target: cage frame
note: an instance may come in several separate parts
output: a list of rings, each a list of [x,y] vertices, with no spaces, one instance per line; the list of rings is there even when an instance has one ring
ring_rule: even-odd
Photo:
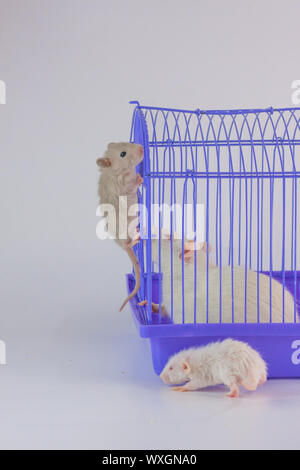
[[[209,324],[201,323],[165,324],[160,314],[155,318],[152,314],[151,305],[157,286],[160,282],[160,275],[152,272],[151,240],[148,236],[145,241],[146,245],[146,260],[138,254],[141,249],[138,245],[135,249],[141,265],[141,284],[140,295],[132,299],[130,303],[134,320],[141,337],[149,339],[151,344],[153,365],[156,373],[160,374],[170,356],[185,348],[200,346],[229,337],[246,342],[259,351],[267,362],[269,370],[269,377],[300,377],[300,324],[256,323],[225,323]],[[144,159],[137,169],[141,174],[144,180],[145,201],[147,208],[151,207],[151,178],[165,177],[169,176],[154,174],[150,168],[150,148],[155,144],[149,141],[147,125],[144,114],[146,110],[155,110],[165,112],[181,113],[201,115],[242,115],[266,113],[271,116],[275,113],[282,113],[286,111],[299,112],[300,108],[276,108],[221,110],[191,110],[152,106],[143,106],[137,101],[131,101],[134,107],[130,137],[130,141],[144,145]],[[297,271],[297,251],[294,270],[290,275],[294,284],[295,296],[300,300],[300,271]],[[251,173],[239,173],[227,175],[223,172],[222,177],[239,178],[243,177],[252,178],[264,178],[269,176],[255,172]],[[179,178],[207,177],[207,173],[203,174],[188,170],[184,173],[170,175]],[[281,139],[276,137],[275,145],[289,145],[300,146],[300,139]],[[300,181],[300,173],[300,169],[284,173],[284,178],[293,178],[296,182]],[[210,146],[225,145],[241,145],[236,142],[215,141],[201,143]],[[249,140],[245,145],[274,145],[274,141],[253,141]],[[131,272],[127,277],[127,288],[130,293],[134,287],[134,276]],[[283,275],[285,281],[287,273],[273,271],[271,275],[275,278]],[[148,210],[147,223],[147,228],[151,234],[151,214]],[[138,301],[147,298],[148,305],[144,307],[138,306]],[[273,171],[272,178],[283,178],[283,173]],[[297,219],[295,219],[295,232],[297,236]],[[215,178],[220,177],[219,173],[211,175]],[[165,142],[154,142],[159,146]],[[170,145],[176,145],[170,138]],[[300,119],[295,127],[300,126]],[[143,199],[140,193],[139,202]],[[192,140],[189,145],[196,144]],[[297,216],[297,207],[295,212]]]

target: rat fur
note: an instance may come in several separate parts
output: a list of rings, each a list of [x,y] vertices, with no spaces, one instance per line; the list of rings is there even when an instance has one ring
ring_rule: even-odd
[[[231,339],[227,339],[221,342],[211,343],[204,347],[192,348],[181,351],[170,358],[167,363],[160,376],[164,383],[177,386],[172,389],[178,391],[191,391],[216,385],[223,384],[229,387],[229,393],[226,395],[233,398],[239,397],[239,386],[241,385],[248,390],[254,391],[267,380],[267,365],[258,352],[245,343]]]

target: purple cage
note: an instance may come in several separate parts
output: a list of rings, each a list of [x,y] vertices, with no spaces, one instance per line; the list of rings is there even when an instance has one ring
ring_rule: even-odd
[[[143,176],[144,183],[139,196],[141,242],[134,248],[141,267],[141,287],[137,296],[131,300],[132,314],[141,337],[150,339],[154,369],[157,374],[161,372],[170,356],[184,348],[203,345],[229,337],[245,341],[258,350],[267,362],[270,377],[300,377],[300,270],[298,243],[300,239],[300,205],[298,183],[300,176],[300,108],[225,110],[189,110],[144,106],[134,101],[135,107],[132,121],[131,140],[144,146],[144,159],[137,169]],[[193,316],[185,313],[185,299],[187,295],[183,286],[175,285],[173,273],[173,254],[171,258],[170,306],[167,317],[163,315],[163,277],[161,247],[161,230],[167,225],[172,243],[175,231],[181,231],[183,240],[188,228],[188,217],[184,212],[189,203],[191,208],[190,218],[194,234],[201,226],[206,247],[211,247],[212,255],[207,249],[206,282],[206,319],[199,321],[199,312],[196,267],[193,293],[187,294],[195,297]],[[218,322],[210,322],[209,260],[210,255],[221,277],[215,293],[218,298]],[[257,322],[248,322],[249,306],[247,274],[252,270],[257,276],[257,288],[255,304],[257,308]],[[231,273],[232,303],[232,320],[228,322],[221,319],[225,309],[223,299],[226,292],[223,272]],[[282,289],[282,318],[276,322],[272,320],[274,299],[272,293],[273,280],[281,283]],[[260,272],[269,278],[270,287],[263,300],[270,308],[270,319],[262,318],[262,302],[260,288]],[[234,292],[236,266],[245,271],[245,280],[242,295]],[[154,227],[158,227],[159,259],[155,270],[152,245]],[[238,294],[244,299],[243,321],[235,321]],[[172,304],[177,291],[181,291],[182,308],[180,319]],[[293,317],[287,320],[286,293],[293,298]],[[127,274],[127,286],[129,293],[134,287],[134,274]],[[204,208],[202,221],[194,209],[200,201]],[[158,313],[152,313],[152,302],[158,305]],[[175,209],[166,214],[164,209],[168,204]],[[147,298],[147,306],[137,304]]]

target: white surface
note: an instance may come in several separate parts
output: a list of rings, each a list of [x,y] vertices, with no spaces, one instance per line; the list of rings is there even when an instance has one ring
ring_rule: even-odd
[[[0,366],[0,448],[124,448],[299,448],[300,381],[273,381],[254,394],[246,394],[235,403],[224,396],[224,390],[178,395],[167,389],[153,373],[149,345],[138,337],[128,311],[116,313],[126,294],[124,276],[129,269],[128,258],[112,243],[96,240],[97,173],[95,161],[103,152],[108,141],[128,140],[132,109],[128,104],[129,99],[138,99],[145,104],[181,107],[217,108],[291,106],[291,83],[299,78],[299,1],[261,0],[193,0],[151,1],[129,0],[0,0],[0,79],[6,82],[7,103],[0,106],[0,211],[1,215],[0,274],[0,337],[7,345],[7,366]]]
[[[0,439],[0,449],[30,448],[37,449],[196,449],[300,449],[300,380],[282,380],[270,381],[255,393],[243,391],[240,399],[234,400],[227,398],[223,387],[191,393],[175,393],[161,383],[159,378],[153,373],[148,343],[138,337],[128,312],[123,313],[117,330],[114,326],[120,314],[111,312],[103,325],[95,312],[86,316],[85,326],[79,316],[72,317],[73,334],[53,332],[53,336],[19,344],[20,356],[16,357],[8,356],[9,364],[1,369],[0,388],[1,392],[0,413],[1,418]]]

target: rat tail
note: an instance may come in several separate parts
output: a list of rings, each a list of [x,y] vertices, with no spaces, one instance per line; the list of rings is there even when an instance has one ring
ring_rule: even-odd
[[[122,311],[125,306],[128,302],[131,299],[135,296],[140,288],[140,267],[138,261],[134,252],[132,248],[128,247],[126,250],[129,256],[129,257],[133,264],[134,268],[136,284],[134,289],[130,294],[125,300],[121,306],[119,310],[120,311]]]

